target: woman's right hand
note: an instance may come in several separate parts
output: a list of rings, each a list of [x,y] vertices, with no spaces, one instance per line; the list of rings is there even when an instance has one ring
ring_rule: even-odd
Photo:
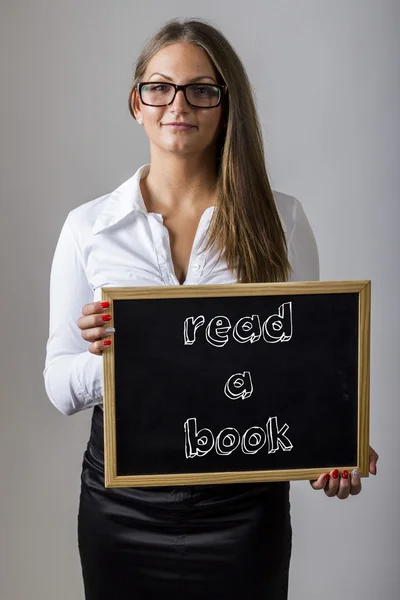
[[[83,316],[79,318],[77,322],[78,326],[81,330],[81,335],[84,340],[90,342],[88,349],[92,354],[101,355],[103,351],[106,347],[111,345],[111,340],[107,338],[116,331],[110,326],[111,316],[108,312],[109,302],[96,301],[98,302],[89,303],[83,306],[82,311]]]

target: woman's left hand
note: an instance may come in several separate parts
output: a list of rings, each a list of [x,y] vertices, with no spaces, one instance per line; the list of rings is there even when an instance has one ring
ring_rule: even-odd
[[[324,490],[326,496],[331,497],[337,496],[340,499],[346,499],[350,495],[358,495],[362,490],[361,479],[356,469],[350,474],[344,469],[341,474],[338,469],[335,469],[329,473],[323,474],[316,480],[310,481],[311,486],[316,490]],[[377,463],[379,456],[371,446],[369,448],[369,472],[375,476],[377,473]]]

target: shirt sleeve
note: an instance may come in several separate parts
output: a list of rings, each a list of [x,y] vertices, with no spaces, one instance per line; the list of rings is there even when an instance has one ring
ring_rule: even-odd
[[[294,225],[288,243],[288,257],[292,268],[292,272],[289,278],[290,281],[318,281],[320,277],[319,258],[317,244],[312,229],[301,204],[296,198],[293,211],[294,209]]]
[[[103,402],[102,358],[87,351],[88,343],[83,340],[77,321],[82,314],[82,307],[93,300],[93,291],[87,279],[84,267],[82,253],[73,235],[68,217],[63,226],[56,248],[51,268],[50,283],[50,310],[49,337],[47,342],[44,375],[46,392],[50,400],[61,413],[70,415]]]

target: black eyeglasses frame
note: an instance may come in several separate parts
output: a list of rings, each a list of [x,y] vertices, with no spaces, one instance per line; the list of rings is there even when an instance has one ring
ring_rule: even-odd
[[[216,108],[220,105],[224,95],[227,91],[227,87],[226,85],[210,83],[193,83],[182,85],[178,85],[170,82],[162,81],[153,81],[149,82],[138,82],[136,87],[138,91],[140,99],[143,104],[147,106],[159,107],[171,105],[174,101],[178,91],[182,90],[184,94],[186,102],[193,108],[208,109]],[[205,85],[214,87],[220,89],[220,97],[217,105],[212,106],[200,106],[192,104],[187,98],[186,89],[191,86],[195,86],[196,85]],[[176,89],[172,100],[168,103],[160,105],[155,105],[149,104],[143,101],[142,96],[142,88],[146,85],[168,85]]]

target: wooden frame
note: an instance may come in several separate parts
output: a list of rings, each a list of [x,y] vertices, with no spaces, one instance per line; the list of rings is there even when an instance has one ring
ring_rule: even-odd
[[[369,417],[370,387],[369,383],[370,361],[370,281],[328,281],[326,282],[300,282],[261,284],[245,284],[197,286],[145,287],[116,287],[102,288],[102,300],[110,303],[109,312],[113,318],[113,301],[126,299],[181,298],[244,296],[355,293],[359,294],[358,351],[358,419],[357,464],[343,465],[348,471],[358,468],[361,477],[369,477]],[[104,438],[105,460],[105,487],[112,487],[178,485],[220,483],[297,480],[306,479],[315,479],[324,472],[334,469],[302,469],[278,471],[254,471],[140,475],[119,476],[117,472],[116,451],[116,433],[114,372],[114,344],[103,352],[104,384]]]

